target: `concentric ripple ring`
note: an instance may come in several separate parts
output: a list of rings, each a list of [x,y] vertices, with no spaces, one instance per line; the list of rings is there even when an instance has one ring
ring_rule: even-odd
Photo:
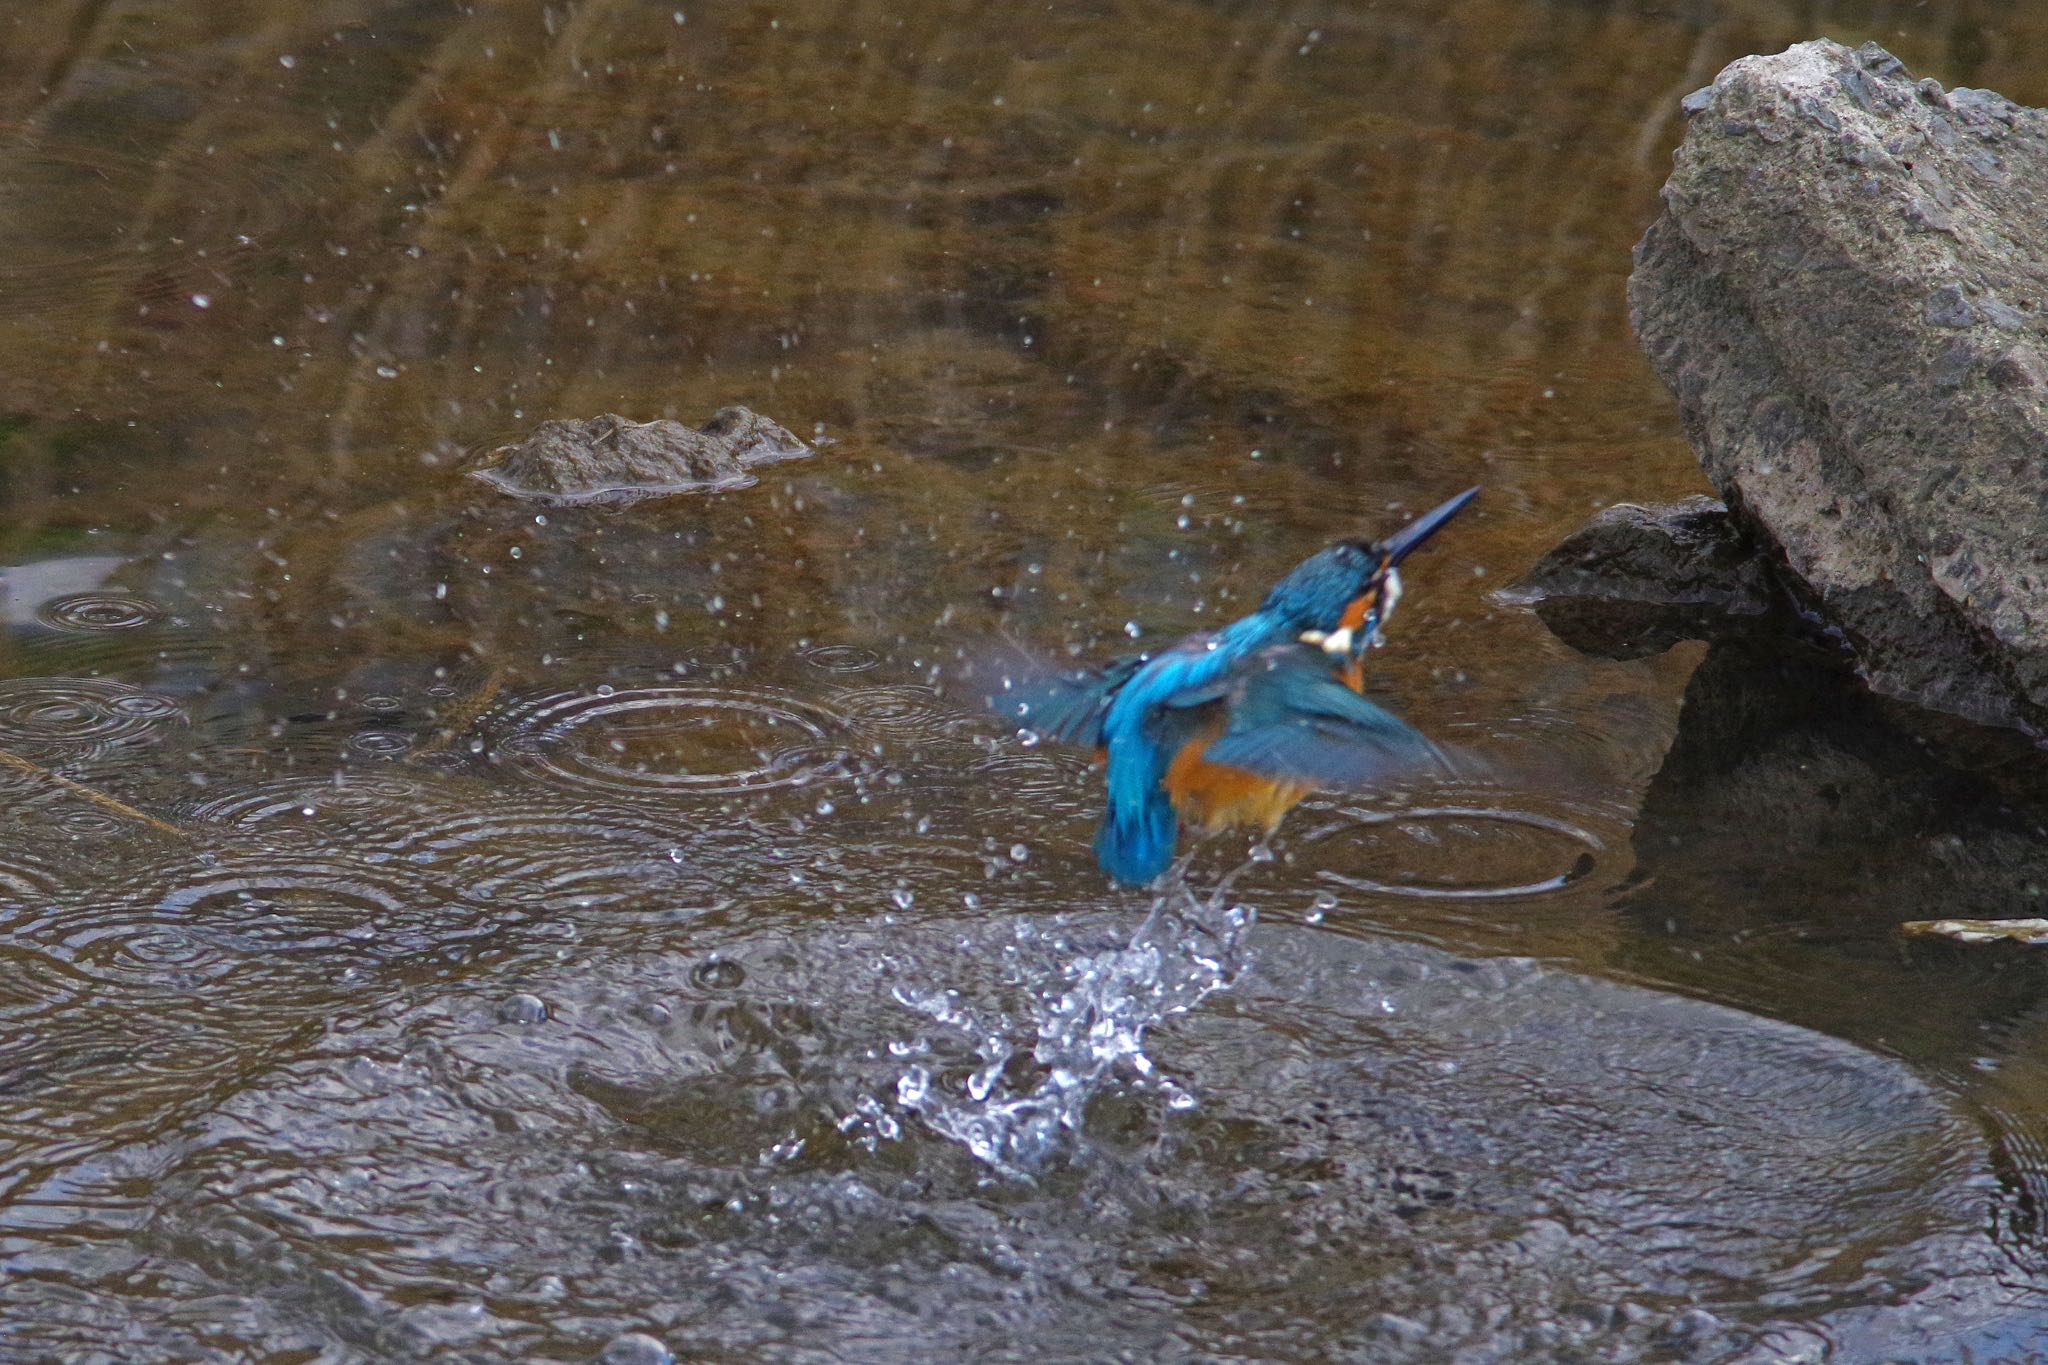
[[[140,737],[160,723],[181,717],[181,709],[171,699],[111,680],[95,678],[44,678],[12,678],[0,682],[0,747],[35,750],[96,748]]]
[[[1550,875],[1521,881],[1463,884],[1381,879],[1328,870],[1319,873],[1322,880],[1360,891],[1406,897],[1453,899],[1489,899],[1533,896],[1559,891],[1583,879],[1593,870],[1597,856],[1605,852],[1606,844],[1597,834],[1567,820],[1540,813],[1505,808],[1451,806],[1385,811],[1346,810],[1347,822],[1310,836],[1318,841],[1357,827],[1428,827],[1451,822],[1510,828],[1575,845],[1577,851],[1565,860],[1563,869]]]
[[[656,792],[718,794],[803,785],[842,774],[846,757],[847,721],[838,713],[813,703],[779,695],[708,688],[650,687],[558,694],[533,701],[507,717],[516,731],[497,746],[501,757],[550,781],[614,795]]]
[[[61,630],[98,633],[131,630],[147,626],[161,619],[162,613],[155,605],[141,598],[112,593],[88,592],[59,597],[43,604],[37,611],[37,617],[44,624]]]
[[[837,673],[852,673],[870,670],[879,664],[880,656],[872,650],[853,644],[820,644],[800,651],[800,657],[809,665],[823,671]]]

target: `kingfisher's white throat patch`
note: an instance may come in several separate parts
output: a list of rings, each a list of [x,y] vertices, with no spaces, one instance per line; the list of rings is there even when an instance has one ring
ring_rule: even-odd
[[[1298,637],[1301,642],[1319,646],[1327,653],[1333,656],[1341,656],[1350,653],[1354,637],[1349,626],[1329,633],[1311,629],[1303,632]]]
[[[1402,585],[1398,570],[1390,567],[1385,573],[1368,626],[1370,643],[1377,646],[1384,643],[1382,632],[1386,624],[1391,618],[1402,594]]]

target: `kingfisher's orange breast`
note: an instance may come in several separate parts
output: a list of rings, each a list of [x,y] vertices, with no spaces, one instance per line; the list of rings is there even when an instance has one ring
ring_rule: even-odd
[[[1287,813],[1313,790],[1312,786],[1272,779],[1237,768],[1208,762],[1203,755],[1221,726],[1184,746],[1169,767],[1164,785],[1184,824],[1211,832],[1235,826],[1255,826],[1271,832]]]

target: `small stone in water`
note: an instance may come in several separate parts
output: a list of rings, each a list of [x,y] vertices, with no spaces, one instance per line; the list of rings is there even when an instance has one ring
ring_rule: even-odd
[[[549,1008],[543,1000],[533,994],[521,993],[507,998],[498,1007],[497,1016],[503,1023],[536,1024],[547,1021],[550,1016]]]
[[[633,1332],[620,1335],[606,1345],[598,1358],[598,1365],[673,1365],[675,1358],[661,1341],[644,1333]]]

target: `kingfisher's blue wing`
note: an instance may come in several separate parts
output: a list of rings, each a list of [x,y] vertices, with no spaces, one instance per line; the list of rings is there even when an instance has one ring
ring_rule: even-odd
[[[1205,751],[1206,760],[1269,777],[1337,788],[1367,785],[1403,772],[1454,766],[1446,752],[1398,717],[1351,691],[1332,670],[1327,656],[1317,648],[1290,646],[1264,652],[1235,674],[1228,727]]]
[[[1011,687],[987,699],[995,711],[1053,741],[1095,747],[1102,743],[1102,720],[1115,696],[1145,662],[1146,655],[1134,655],[1118,659],[1098,669],[1068,674],[1029,674],[1011,679]]]

